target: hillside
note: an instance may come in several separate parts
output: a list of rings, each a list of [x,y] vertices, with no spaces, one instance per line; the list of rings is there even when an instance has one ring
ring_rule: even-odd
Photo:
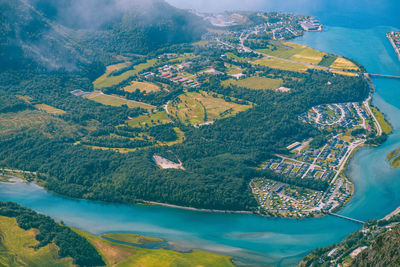
[[[173,7],[161,0],[143,1],[145,0],[129,1],[103,0],[99,1],[87,1],[83,4],[76,0],[55,1],[51,0],[19,0],[13,1],[1,0],[0,5],[0,51],[2,66],[21,67],[25,66],[24,62],[29,58],[46,67],[52,69],[64,68],[73,70],[82,64],[87,64],[94,60],[110,60],[111,56],[126,53],[143,54],[168,45],[198,40],[204,31],[204,24],[201,19],[187,12]]]

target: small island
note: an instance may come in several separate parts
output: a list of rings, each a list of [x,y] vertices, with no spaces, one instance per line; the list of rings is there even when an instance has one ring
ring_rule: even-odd
[[[387,37],[390,41],[395,51],[398,56],[398,57],[400,61],[400,32],[391,32],[386,34]]]
[[[400,167],[400,157],[399,153],[400,151],[400,147],[388,153],[387,158],[387,162],[389,162],[392,168],[396,168]]]

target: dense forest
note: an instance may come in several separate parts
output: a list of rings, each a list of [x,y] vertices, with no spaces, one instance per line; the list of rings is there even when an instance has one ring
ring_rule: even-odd
[[[76,265],[81,266],[104,266],[105,264],[95,248],[83,237],[73,231],[69,227],[56,223],[54,220],[47,216],[39,214],[32,210],[22,207],[15,203],[9,202],[0,202],[0,215],[3,216],[16,218],[19,227],[25,230],[34,229],[40,230],[35,239],[40,243],[34,248],[37,249],[52,243],[56,244],[59,248],[59,257],[71,257]]]

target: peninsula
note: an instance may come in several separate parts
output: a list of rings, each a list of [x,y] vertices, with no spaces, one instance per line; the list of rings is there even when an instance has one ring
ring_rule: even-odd
[[[387,37],[390,41],[392,46],[396,53],[400,61],[400,32],[391,32],[386,34]]]

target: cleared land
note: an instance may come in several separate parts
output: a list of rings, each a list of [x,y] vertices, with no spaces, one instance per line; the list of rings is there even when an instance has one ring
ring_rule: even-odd
[[[0,216],[0,266],[30,266],[34,267],[49,266],[59,267],[70,266],[74,266],[71,258],[67,258],[59,259],[58,254],[58,247],[52,243],[37,250],[33,248],[39,243],[35,238],[35,237],[39,232],[33,229],[26,231],[20,228],[17,223],[15,218],[11,218]]]
[[[233,79],[230,79],[222,82],[222,84],[226,86],[230,85],[234,85],[251,89],[261,90],[262,89],[276,89],[280,87],[282,85],[283,81],[280,79],[275,79],[263,77],[258,77],[254,76],[249,78],[237,80]]]
[[[335,69],[348,70],[359,70],[359,69],[354,63],[349,60],[346,59],[342,57],[338,57],[333,63],[330,67]]]
[[[233,267],[230,257],[211,253],[194,250],[188,254],[166,249],[147,249],[118,243],[103,239],[99,237],[91,235],[82,231],[73,229],[86,238],[96,247],[108,266],[123,267],[140,266],[147,267],[166,266],[164,267],[180,266],[197,267],[201,266],[206,267],[210,266]],[[119,238],[123,238],[123,234],[119,234]]]
[[[122,89],[127,92],[136,92],[134,91],[139,90],[142,92],[151,93],[160,91],[160,87],[156,85],[151,83],[145,82],[132,81],[130,85]]]
[[[157,59],[151,59],[153,60],[149,60],[145,63],[139,64],[135,66],[132,70],[129,70],[119,75],[115,76],[110,75],[112,71],[119,70],[117,69],[116,65],[108,66],[111,68],[107,68],[107,70],[105,74],[96,80],[93,84],[95,88],[101,88],[110,87],[118,84],[126,80],[144,70],[154,65],[157,61]],[[118,64],[119,69],[121,69],[127,66],[128,65],[122,65]],[[121,63],[124,64],[128,64],[126,63]],[[110,69],[115,69],[113,70]]]
[[[47,113],[57,115],[61,115],[67,113],[64,110],[58,109],[54,107],[44,104],[38,104],[34,106],[39,110],[43,111]]]
[[[384,114],[380,112],[377,108],[373,107],[371,107],[371,109],[379,123],[381,127],[383,132],[386,134],[390,134],[391,133],[393,129],[391,125],[386,121]]]
[[[15,113],[10,113],[0,114],[0,134],[6,134],[23,130],[24,129],[36,129],[45,134],[50,136],[54,133],[66,136],[73,136],[77,131],[76,127],[58,118],[42,112],[35,110],[28,110]],[[46,126],[50,124],[52,125],[48,130]]]
[[[83,96],[86,98],[102,104],[104,105],[115,106],[119,106],[126,105],[130,108],[141,108],[149,110],[153,110],[155,107],[151,105],[145,103],[129,100],[126,99],[118,96],[110,95],[105,94],[99,91],[95,91],[90,94]]]
[[[127,122],[130,127],[135,127],[133,128],[140,127],[146,127],[155,126],[157,125],[171,123],[172,121],[168,116],[166,112],[167,111],[160,111],[149,115],[145,115],[132,119]]]
[[[231,102],[228,102],[221,98],[212,96],[206,92],[202,91],[198,92],[191,92],[181,95],[169,104],[168,109],[171,115],[183,123],[191,124],[192,125],[201,124],[208,121],[212,121],[234,115],[242,111],[249,109],[251,105],[242,105]]]

